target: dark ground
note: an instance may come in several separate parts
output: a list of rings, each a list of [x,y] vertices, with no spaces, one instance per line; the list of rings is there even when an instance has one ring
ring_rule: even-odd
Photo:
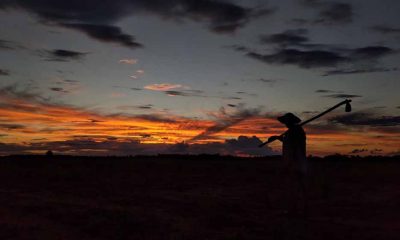
[[[285,205],[282,197],[285,190],[283,183],[284,176],[280,174],[281,163],[276,159],[246,159],[203,156],[193,157],[177,156],[126,158],[105,158],[16,156],[0,158],[0,239],[141,239],[145,240],[184,239],[196,240],[237,239],[364,239],[400,239],[400,158],[347,159],[339,156],[328,159],[312,159],[310,182],[310,209],[308,217],[292,217],[282,214]]]

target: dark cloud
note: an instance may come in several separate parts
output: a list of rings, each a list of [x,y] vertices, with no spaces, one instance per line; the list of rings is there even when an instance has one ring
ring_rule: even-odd
[[[10,50],[15,49],[11,46],[11,42],[9,41],[0,39],[0,49]]]
[[[362,97],[361,95],[347,94],[333,94],[329,95],[325,95],[322,97],[335,98],[358,98]]]
[[[144,90],[142,88],[132,87],[117,86],[115,86],[115,85],[111,87],[116,88],[126,89],[134,91],[139,91]]]
[[[0,153],[1,155],[14,154],[20,154],[24,152],[27,148],[26,146],[22,145],[8,143],[4,143],[0,142]]]
[[[317,17],[311,20],[301,19],[303,24],[305,23],[312,24],[322,24],[327,25],[340,24],[344,24],[352,22],[353,16],[354,14],[352,5],[347,3],[330,1],[310,0],[299,0],[304,6],[313,8],[318,10],[319,12]]]
[[[246,55],[250,57],[266,63],[284,65],[288,64],[297,65],[302,68],[325,67],[332,67],[342,62],[348,61],[348,58],[334,52],[319,50],[304,51],[295,49],[283,49],[271,54],[262,54],[255,52],[248,52]]]
[[[278,81],[277,79],[268,79],[260,78],[256,80],[262,82],[267,83],[274,83]]]
[[[303,111],[302,114],[317,114],[320,112],[316,111]]]
[[[382,34],[400,34],[400,28],[396,28],[383,25],[376,25],[378,26],[374,26],[369,29],[371,29],[378,32]]]
[[[192,97],[210,98],[222,98],[218,96],[209,96],[204,94],[204,91],[200,90],[192,89],[188,89],[186,90],[170,90],[164,91],[165,94],[169,96],[175,96]]]
[[[387,55],[396,53],[397,51],[391,48],[383,46],[370,46],[359,48],[337,48],[333,46],[332,47],[316,44],[311,44],[305,43],[301,45],[302,50],[294,47],[288,48],[280,48],[271,53],[265,54],[254,51],[250,51],[246,52],[246,56],[270,64],[287,65],[285,64],[296,65],[302,68],[336,67],[347,64],[353,66],[354,69],[360,65],[367,65],[369,68],[357,68],[357,71],[361,71],[386,70],[386,68],[376,67],[379,59]],[[341,71],[345,71],[347,70],[335,69],[338,71],[333,70],[325,73],[324,76],[328,76],[330,74],[340,74]],[[397,69],[396,67],[391,70]]]
[[[305,6],[312,7],[316,7],[320,5],[321,4],[321,0],[298,0],[299,2]]]
[[[18,124],[12,124],[0,123],[0,129],[14,130],[17,129],[24,129],[25,127],[24,125]]]
[[[65,23],[60,25],[67,28],[73,29],[84,32],[89,36],[95,39],[105,42],[114,42],[126,47],[135,48],[142,47],[141,43],[136,42],[134,37],[130,35],[123,33],[119,27],[108,25],[85,24],[71,24]]]
[[[94,119],[87,119],[93,123],[106,122],[106,121]]]
[[[53,50],[44,50],[39,53],[42,57],[44,57],[46,61],[54,61],[65,62],[73,60],[80,60],[84,58],[88,53],[61,49],[55,49]]]
[[[65,93],[65,94],[69,93],[73,93],[79,91],[81,88],[80,81],[76,80],[66,79],[59,79],[59,78],[53,83],[57,86],[53,87],[49,87],[50,90],[56,92]]]
[[[151,104],[147,104],[145,105],[141,105],[137,107],[140,109],[152,109],[153,107],[153,105]]]
[[[390,54],[394,53],[395,52],[393,49],[383,46],[366,46],[368,47],[357,48],[352,50],[350,56],[350,57],[354,59],[377,58]]]
[[[367,112],[354,112],[356,113],[352,113],[333,117],[333,118],[329,119],[330,122],[344,124],[342,125],[355,126],[364,126],[377,127],[381,127],[400,126],[400,116],[378,116],[377,117],[375,113]]]
[[[79,84],[81,82],[78,80],[64,79],[61,81],[68,84],[73,84],[74,85],[75,84]]]
[[[269,147],[261,148],[257,146],[263,142],[259,138],[255,136],[251,137],[244,136],[240,136],[236,139],[228,139],[222,143],[216,142],[212,143],[196,144],[190,144],[182,142],[177,144],[171,145],[165,150],[166,153],[183,154],[216,154],[229,155],[252,156],[274,155],[278,154]]]
[[[396,68],[391,68],[375,67],[371,67],[373,68],[355,69],[338,69],[327,71],[323,74],[321,75],[324,76],[339,75],[356,74],[371,73],[388,72],[397,71],[400,69]]]
[[[293,29],[287,30],[282,32],[269,35],[260,35],[259,37],[260,43],[264,44],[275,45],[282,49],[287,49],[291,48],[295,49],[314,50],[336,51],[338,47],[334,47],[333,45],[318,44],[314,43],[310,43],[310,39],[306,35],[308,34],[308,30],[303,28]]]
[[[0,69],[0,76],[9,76],[10,74],[10,72],[9,71],[4,69]]]
[[[165,90],[165,94],[166,94],[170,96],[190,96],[190,95],[182,91],[170,90],[166,91]]]
[[[135,115],[135,117],[150,121],[154,122],[171,123],[175,123],[178,121],[174,119],[167,116],[162,115],[158,114],[143,114],[141,115]]]
[[[260,78],[255,80],[258,81],[262,83],[268,84],[270,88],[274,87],[277,82],[281,80],[282,79],[270,79]]]
[[[268,147],[260,148],[258,146],[262,141],[253,135],[253,137],[239,136],[238,139],[229,139],[222,143],[188,144],[184,143],[168,144],[141,144],[139,140],[121,141],[117,138],[104,136],[100,139],[93,138],[89,136],[78,136],[72,140],[58,141],[36,141],[25,145],[0,143],[0,154],[4,155],[9,154],[20,154],[29,153],[33,151],[40,151],[47,152],[50,148],[53,152],[60,153],[78,155],[117,155],[121,156],[132,155],[146,155],[169,154],[212,154],[231,155],[258,156],[278,154]],[[140,138],[150,138],[150,135],[144,134]]]
[[[337,91],[328,90],[324,89],[320,89],[315,91],[317,93],[332,93]]]
[[[303,18],[293,18],[287,22],[294,24],[295,25],[302,26],[308,24],[310,21]]]
[[[363,148],[361,149],[354,149],[350,152],[348,153],[353,154],[357,154],[365,152],[368,152],[368,149]]]
[[[227,106],[232,107],[233,107],[233,108],[237,106],[238,105],[232,104],[227,104]]]
[[[39,94],[32,91],[33,87],[32,88],[29,84],[24,88],[19,88],[17,84],[16,86],[15,84],[13,85],[5,86],[0,88],[0,96],[5,97],[7,97],[19,99],[30,101],[39,102],[46,102],[50,99],[44,97]]]
[[[43,23],[55,25],[59,25],[80,31],[98,40],[109,42],[115,42],[128,47],[138,47],[142,45],[136,42],[132,36],[123,32],[117,27],[112,25],[127,16],[137,14],[152,14],[160,17],[164,19],[179,20],[189,19],[205,23],[211,31],[218,33],[231,33],[246,25],[251,19],[271,14],[274,10],[265,8],[261,9],[254,9],[245,7],[232,3],[220,0],[172,0],[168,1],[150,0],[104,0],[100,3],[96,0],[87,0],[83,3],[79,0],[60,1],[46,0],[8,0],[0,2],[0,8],[5,9],[9,8],[18,9],[23,9],[36,15]]]
[[[257,94],[245,92],[243,91],[239,91],[237,92],[236,93],[236,94],[248,96],[256,97],[257,95]]]
[[[353,13],[353,9],[351,5],[346,3],[340,3],[335,2],[331,3],[325,5],[321,11],[319,15],[319,19],[316,20],[317,23],[330,24],[339,24],[348,23],[352,22]]]
[[[222,131],[243,121],[250,118],[260,115],[260,108],[248,109],[244,108],[243,104],[237,105],[237,111],[233,113],[226,112],[225,108],[221,107],[217,113],[211,113],[210,116],[216,119],[216,124],[210,127],[198,135],[191,139],[191,141],[201,140],[207,138],[212,135]]]
[[[254,136],[253,137],[239,136],[238,139],[230,139],[226,140],[225,145],[226,145],[228,150],[233,154],[231,155],[250,155],[252,156],[269,155],[273,152],[272,151],[269,147],[265,148],[259,148],[258,146],[263,143],[258,137]]]
[[[305,125],[305,127],[304,127],[307,134],[314,135],[319,135],[343,133],[348,131],[348,129],[344,126],[337,124],[328,123],[322,122],[315,122]],[[317,112],[316,114],[314,113],[316,115],[321,112]]]
[[[59,87],[53,87],[49,88],[51,91],[65,93],[69,93],[69,91],[63,88]]]
[[[154,106],[151,104],[146,104],[144,105],[137,105],[131,106],[127,105],[121,106],[116,107],[121,110],[130,110],[134,109],[135,110],[140,109],[145,110],[152,109]]]
[[[234,50],[240,52],[247,52],[251,50],[245,46],[241,45],[234,44],[234,45],[225,46],[225,48],[233,49]]]
[[[0,50],[10,50],[25,49],[25,47],[24,47],[20,44],[16,42],[12,41],[4,40],[5,39],[0,39]]]
[[[221,99],[234,100],[240,100],[243,98],[237,97],[221,97]]]
[[[168,90],[163,92],[169,96],[177,96],[194,97],[211,97],[209,96],[203,95],[203,91],[199,90],[179,90],[181,91],[175,90]]]
[[[309,39],[303,35],[307,33],[307,29],[296,29],[294,30],[288,30],[284,32],[270,35],[261,35],[259,38],[261,43],[266,44],[276,44],[282,46],[280,47],[292,46],[296,46],[301,45],[309,41]]]

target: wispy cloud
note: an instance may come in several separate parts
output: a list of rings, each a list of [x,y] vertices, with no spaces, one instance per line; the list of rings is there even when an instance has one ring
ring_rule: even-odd
[[[363,96],[355,94],[349,94],[345,93],[342,91],[337,91],[325,89],[319,89],[314,91],[316,92],[314,93],[318,93],[327,94],[329,95],[321,95],[321,97],[332,98],[359,98],[363,97]],[[328,94],[329,92],[330,94]]]
[[[59,25],[66,28],[77,30],[86,34],[90,37],[100,41],[105,42],[116,43],[122,46],[130,48],[139,48],[143,45],[137,42],[134,36],[124,33],[119,27],[110,25],[106,25],[83,23],[60,23]]]
[[[334,98],[358,98],[362,97],[361,95],[349,94],[332,94],[328,95],[324,95],[323,97]]]
[[[0,39],[0,50],[12,50],[25,49],[25,47],[20,44],[16,42],[2,39]]]
[[[10,74],[10,72],[9,71],[4,69],[0,69],[0,76],[9,76]]]
[[[0,129],[14,130],[17,129],[24,129],[25,127],[24,125],[20,124],[16,124],[4,123],[0,123]]]
[[[216,120],[216,124],[208,128],[204,131],[198,135],[191,139],[191,141],[196,141],[205,139],[210,136],[226,129],[247,119],[252,117],[259,116],[261,110],[257,108],[251,109],[247,109],[242,105],[240,105],[235,112],[231,113],[227,112],[225,108],[221,107],[218,112],[211,112],[208,114]]]
[[[171,90],[165,91],[165,95],[166,94],[169,96],[177,96],[194,97],[210,97],[212,96],[207,96],[203,94],[204,92],[200,90],[186,89],[184,90]]]
[[[144,70],[140,69],[138,71],[137,69],[133,75],[130,75],[130,78],[137,79],[143,75],[144,75],[145,71],[144,73]]]
[[[118,61],[120,62],[119,63],[132,65],[137,63],[139,61],[136,59],[122,59]]]
[[[305,29],[294,29],[292,30],[287,30],[281,33],[279,33],[268,35],[262,35],[258,38],[262,44],[276,44],[282,47],[293,46],[301,46],[309,41],[308,37],[304,36],[308,31]]]
[[[70,92],[65,89],[60,87],[51,87],[49,88],[51,91],[64,93],[68,93]]]
[[[366,111],[358,111],[360,112],[356,112],[344,115],[337,116],[330,118],[331,123],[332,122],[339,123],[344,125],[353,126],[364,126],[377,127],[386,126],[390,127],[395,126],[400,126],[400,116],[380,116],[375,113],[376,112]]]
[[[317,93],[332,93],[336,92],[336,91],[324,89],[320,89],[315,91]]]
[[[270,53],[265,54],[254,51],[250,51],[246,53],[246,56],[268,64],[283,65],[297,65],[298,67],[307,69],[314,68],[338,68],[350,65],[355,69],[359,65],[368,63],[370,67],[366,69],[361,68],[361,71],[372,71],[385,70],[382,68],[377,68],[378,60],[386,56],[397,53],[397,50],[384,46],[368,46],[366,47],[347,49],[346,48],[338,49],[333,48],[329,49],[315,48],[311,49],[281,48]],[[332,75],[336,72],[328,72],[324,75],[330,74]],[[353,73],[359,73],[358,71]]]
[[[152,84],[144,86],[144,89],[156,91],[166,91],[174,89],[178,89],[184,87],[183,85],[179,84],[161,83],[159,84]]]
[[[384,25],[377,25],[370,28],[371,29],[380,33],[385,34],[400,34],[400,28],[392,27]]]
[[[368,152],[368,149],[364,148],[360,149],[354,149],[350,152],[348,153],[351,154],[359,154],[364,152]]]
[[[153,109],[154,106],[151,104],[145,104],[143,105],[126,105],[118,106],[117,108],[121,110],[139,110],[137,109],[148,110]]]
[[[65,94],[78,93],[81,89],[82,91],[82,87],[79,80],[67,79],[59,78],[58,77],[54,79],[53,83],[55,86],[49,88],[51,91]]]
[[[334,25],[340,25],[347,24],[352,22],[354,13],[352,4],[347,3],[332,1],[326,1],[304,0],[299,0],[304,6],[319,10],[318,11],[318,15],[312,19],[308,20],[309,19],[297,19],[298,22],[304,24],[313,24]]]
[[[327,71],[323,74],[321,75],[324,76],[339,75],[356,74],[372,73],[387,72],[398,71],[399,69],[395,67],[393,68],[374,67],[370,67],[364,68],[366,67],[362,68],[346,69],[337,69],[329,71]]]
[[[69,50],[61,49],[56,49],[52,50],[42,50],[38,52],[39,56],[43,57],[46,61],[51,61],[64,62],[80,60],[84,59],[84,57],[89,53],[85,52],[81,52]]]

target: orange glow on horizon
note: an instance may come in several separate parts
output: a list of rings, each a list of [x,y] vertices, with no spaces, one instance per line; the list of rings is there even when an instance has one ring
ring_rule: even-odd
[[[6,95],[0,97],[1,102],[0,109],[0,139],[2,143],[23,145],[40,142],[65,141],[75,139],[94,139],[99,142],[115,139],[119,142],[135,141],[145,144],[173,144],[184,142],[191,144],[223,143],[225,140],[245,136],[251,137],[256,136],[265,141],[270,135],[278,135],[285,131],[285,127],[273,118],[263,117],[251,117],[210,135],[206,138],[193,141],[189,141],[214,125],[216,121],[196,119],[160,114],[136,116],[130,115],[108,115],[66,105],[46,104],[38,101],[19,99]],[[338,153],[348,154],[355,148],[384,149],[385,153],[398,151],[399,138],[398,134],[392,132],[372,131],[365,132],[361,131],[350,131],[346,129],[339,129],[327,131],[313,130],[312,126],[306,126],[308,146],[308,154],[319,155]],[[279,143],[274,143],[269,146],[277,152],[281,147]]]

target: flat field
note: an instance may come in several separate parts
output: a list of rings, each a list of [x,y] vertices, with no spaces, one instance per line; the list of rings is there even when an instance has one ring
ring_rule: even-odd
[[[191,240],[254,239],[337,239],[388,240],[400,239],[400,158],[348,158],[337,156],[325,159],[310,159],[309,206],[307,216],[292,216],[283,213],[287,209],[285,179],[279,157],[265,158],[237,158],[213,156],[168,156],[127,158],[105,157],[98,158],[57,156],[15,156],[0,158],[0,239],[75,239],[138,239],[142,240],[187,239]]]

